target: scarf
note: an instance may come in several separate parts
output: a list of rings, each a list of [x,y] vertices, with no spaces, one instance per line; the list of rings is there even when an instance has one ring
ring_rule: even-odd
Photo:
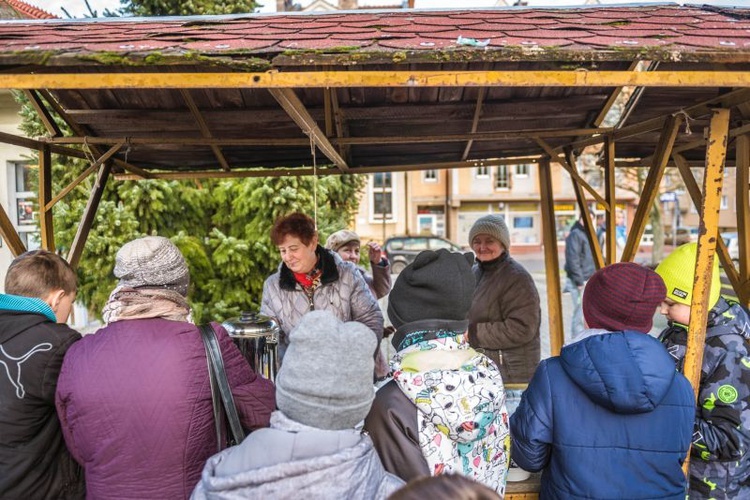
[[[160,318],[176,321],[183,321],[192,322],[191,311],[186,299],[183,295],[173,290],[157,288],[134,288],[122,286],[118,286],[112,292],[102,311],[103,320],[107,324],[122,320]]]

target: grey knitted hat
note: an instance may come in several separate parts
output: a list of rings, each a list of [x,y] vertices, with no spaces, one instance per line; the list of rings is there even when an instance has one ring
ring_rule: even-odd
[[[476,235],[483,234],[489,235],[500,241],[506,250],[510,250],[510,237],[508,228],[503,217],[497,214],[489,214],[478,219],[473,225],[469,233],[469,243],[470,245]]]
[[[365,418],[369,411],[374,398],[373,382],[374,364],[373,354],[377,344],[376,336],[369,328],[358,322],[342,322],[329,311],[317,310],[304,315],[299,324],[289,333],[289,344],[276,380],[276,400],[278,408],[291,419],[305,425],[321,429],[336,430],[352,429]]]
[[[424,251],[418,254],[413,262],[400,273],[389,295],[388,306],[388,317],[397,329],[406,323],[428,319],[455,320],[465,320],[472,302],[476,279],[472,270],[473,254],[452,253],[445,249],[435,251]]]
[[[189,272],[184,258],[179,249],[167,238],[156,236],[147,236],[127,243],[117,252],[114,273],[119,280],[119,285],[136,288],[141,287],[151,287],[166,288],[174,290],[187,297],[189,281]]]

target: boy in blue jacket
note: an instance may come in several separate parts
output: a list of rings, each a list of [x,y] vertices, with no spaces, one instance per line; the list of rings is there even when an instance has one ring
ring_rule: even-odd
[[[521,468],[531,471],[542,471],[540,499],[596,499],[608,498],[685,500],[686,480],[681,468],[690,443],[694,409],[692,389],[687,379],[675,370],[674,363],[658,341],[649,335],[656,309],[665,297],[665,286],[657,273],[633,263],[618,263],[600,269],[589,280],[583,298],[583,313],[587,329],[562,349],[561,354],[541,362],[510,421],[511,441],[511,456]]]
[[[730,302],[719,295],[721,286],[718,265],[715,259],[709,298],[709,310],[691,453],[689,490],[691,499],[750,499],[750,407],[750,316],[737,302]],[[659,337],[676,361],[678,369],[682,370],[686,349],[697,248],[697,244],[691,243],[677,248],[655,269],[667,285],[667,294],[660,311],[669,319],[669,325]]]

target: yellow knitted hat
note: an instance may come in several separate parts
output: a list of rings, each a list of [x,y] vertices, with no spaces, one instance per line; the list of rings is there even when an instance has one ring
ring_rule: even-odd
[[[690,306],[691,304],[697,254],[697,243],[688,243],[677,248],[658,265],[655,271],[661,276],[665,283],[667,290],[667,299]],[[719,299],[721,286],[719,273],[718,258],[714,258],[708,306],[712,309]]]

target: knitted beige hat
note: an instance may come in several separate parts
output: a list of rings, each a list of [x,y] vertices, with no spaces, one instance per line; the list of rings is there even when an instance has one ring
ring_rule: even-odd
[[[179,249],[167,238],[156,236],[147,236],[127,243],[117,252],[114,273],[119,280],[119,285],[135,288],[144,287],[165,288],[174,290],[187,297],[189,281],[189,272],[184,258]]]
[[[471,228],[469,234],[469,243],[470,245],[476,235],[485,234],[491,236],[500,241],[504,248],[509,251],[510,249],[510,237],[508,228],[503,217],[497,214],[489,214],[478,219]]]

